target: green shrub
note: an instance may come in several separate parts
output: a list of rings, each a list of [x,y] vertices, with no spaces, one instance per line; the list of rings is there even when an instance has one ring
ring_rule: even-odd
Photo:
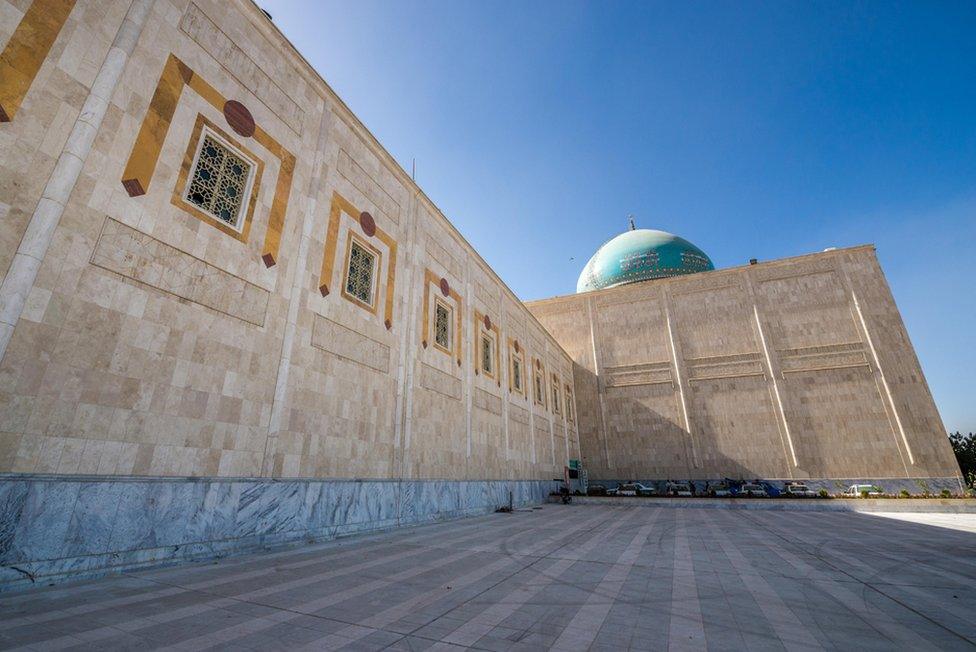
[[[826,498],[830,497],[828,492],[825,488],[821,488],[818,492],[818,497],[822,498]]]
[[[869,496],[869,491],[867,490],[862,490],[860,493],[861,497],[864,498],[868,498]]]
[[[910,494],[906,489],[902,489],[899,494],[900,499],[901,498],[910,498]]]
[[[940,493],[940,497],[943,498],[950,498],[952,495],[950,490],[948,489],[942,489]]]

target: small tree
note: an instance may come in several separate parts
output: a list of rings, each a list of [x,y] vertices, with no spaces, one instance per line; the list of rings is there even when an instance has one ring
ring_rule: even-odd
[[[949,434],[949,438],[964,479],[970,487],[976,487],[976,446],[976,433],[971,432],[967,435],[958,432]]]

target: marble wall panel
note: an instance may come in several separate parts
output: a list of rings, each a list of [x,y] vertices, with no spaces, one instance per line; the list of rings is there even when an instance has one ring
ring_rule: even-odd
[[[206,480],[111,478],[92,479],[51,476],[23,476],[0,479],[0,590],[94,576],[108,572],[182,560],[236,554],[270,545],[328,540],[342,535],[486,513],[508,503],[510,491],[515,507],[541,503],[556,484],[539,481],[335,481]]]

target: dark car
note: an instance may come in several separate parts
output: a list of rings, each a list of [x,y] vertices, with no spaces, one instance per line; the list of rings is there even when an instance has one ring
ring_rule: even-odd
[[[595,484],[587,486],[587,496],[607,496],[607,490],[606,486],[599,484]]]

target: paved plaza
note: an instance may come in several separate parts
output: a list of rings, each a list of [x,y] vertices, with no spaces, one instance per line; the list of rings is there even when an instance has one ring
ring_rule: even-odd
[[[759,511],[591,505],[546,505],[539,508],[420,527],[278,552],[113,576],[101,580],[0,595],[0,644],[4,649],[341,650],[579,650],[972,649],[976,640],[976,518],[971,515],[912,515],[910,519],[853,513]]]

